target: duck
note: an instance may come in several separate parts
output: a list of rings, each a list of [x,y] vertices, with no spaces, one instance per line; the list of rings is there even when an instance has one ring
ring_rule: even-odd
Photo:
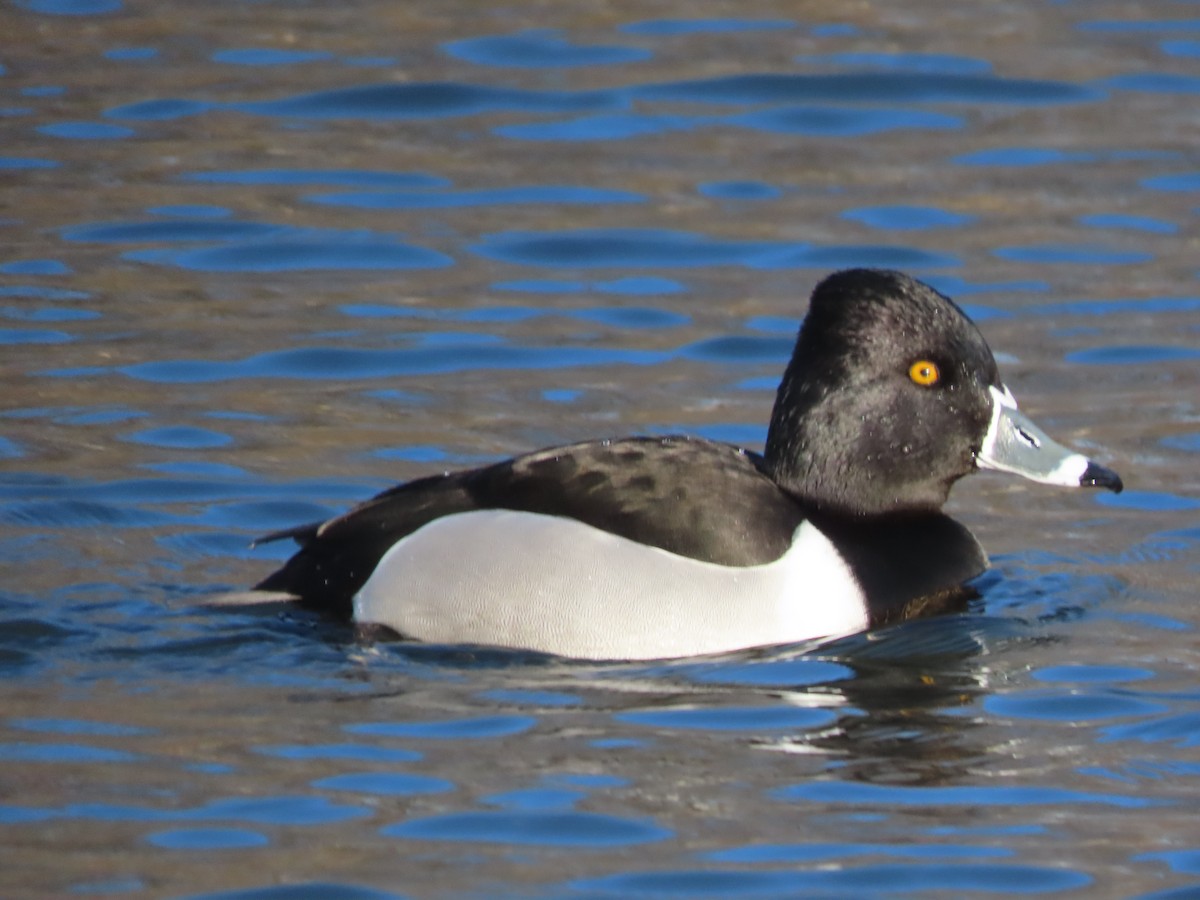
[[[588,660],[641,660],[679,658],[833,638],[962,607],[975,595],[970,583],[988,568],[988,556],[968,528],[941,511],[955,482],[979,470],[996,470],[1048,485],[1123,490],[1117,473],[1051,439],[1019,409],[980,330],[952,299],[901,271],[854,269],[833,273],[817,283],[777,391],[762,452],[688,435],[640,436],[594,440],[546,448],[478,467],[421,477],[393,487],[333,518],[269,534],[256,543],[292,539],[300,549],[252,590],[259,595],[296,602],[375,632],[426,643],[504,648]]]

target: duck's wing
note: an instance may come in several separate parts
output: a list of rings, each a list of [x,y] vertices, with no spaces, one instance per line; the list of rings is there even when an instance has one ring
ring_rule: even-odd
[[[805,517],[799,507],[762,472],[758,455],[724,444],[684,436],[596,441],[543,450],[485,467],[415,480],[391,489],[333,519],[275,533],[261,540],[292,538],[302,547],[283,567],[256,586],[256,590],[284,591],[315,607],[349,617],[353,597],[388,550],[399,540],[439,517],[477,510],[506,509],[570,518],[616,535],[690,558],[730,566],[757,565],[775,560],[789,548],[794,531]]]

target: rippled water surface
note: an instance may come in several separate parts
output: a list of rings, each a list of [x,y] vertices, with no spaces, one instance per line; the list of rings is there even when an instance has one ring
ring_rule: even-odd
[[[1196,597],[1200,535],[1199,20],[1185,2],[742,4],[698,3],[136,3],[119,0],[19,0],[0,9],[0,826],[0,894],[6,897],[789,896],[1028,893],[1181,897],[1200,891],[1200,700]],[[902,267],[956,297],[982,325],[1016,394],[1046,429],[1122,472],[1121,496],[1061,491],[984,475],[959,484],[950,505],[994,557],[972,612],[836,642],[665,664],[590,665],[502,652],[371,642],[338,625],[274,609],[213,610],[208,599],[262,578],[289,548],[248,548],[252,536],[336,512],[392,482],[577,438],[680,430],[759,447],[776,382],[813,283],[847,265]]]

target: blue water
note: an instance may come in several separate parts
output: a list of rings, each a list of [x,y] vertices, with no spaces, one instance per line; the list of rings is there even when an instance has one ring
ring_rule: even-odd
[[[1193,244],[1200,185],[1193,144],[1198,22],[1167,0],[1117,12],[1068,3],[949,10],[941,4],[826,9],[810,19],[779,3],[729,16],[693,5],[456,7],[438,3],[294,6],[242,3],[151,10],[115,0],[23,0],[0,11],[0,129],[4,129],[0,310],[0,895],[260,898],[480,896],[822,896],[1044,894],[1180,897],[1200,892],[1200,701],[1195,586],[1200,571],[1199,274]],[[396,481],[585,437],[682,431],[757,448],[809,289],[826,271],[854,264],[905,268],[958,299],[988,336],[1012,391],[1048,431],[1121,471],[1124,494],[1073,493],[981,475],[956,487],[950,510],[973,529],[993,558],[969,612],[826,642],[664,663],[589,665],[520,652],[382,642],[289,607],[214,607],[213,598],[256,582],[291,551],[253,537],[334,514]]]

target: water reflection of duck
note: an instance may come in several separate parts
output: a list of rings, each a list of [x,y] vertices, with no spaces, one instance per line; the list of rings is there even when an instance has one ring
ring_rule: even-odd
[[[835,666],[844,670],[825,682],[810,682],[790,691],[782,680],[770,693],[777,701],[819,705],[836,713],[837,717],[820,728],[754,736],[752,743],[759,748],[812,758],[827,777],[828,759],[837,759],[836,781],[842,784],[917,785],[955,784],[987,750],[978,737],[979,718],[964,712],[993,690],[995,658],[1014,645],[1046,638],[1033,627],[1016,619],[974,614],[959,619],[939,618],[908,621],[867,634],[857,634],[790,651],[781,647],[755,650],[757,673],[749,666],[732,670],[746,680],[746,670],[753,672],[753,684],[761,690],[772,688],[771,671],[787,675],[789,659],[801,675],[807,667]],[[731,657],[720,656],[706,673],[709,691],[721,685],[722,663]],[[800,796],[810,785],[802,778],[793,787],[784,789],[783,796]]]
[[[400,485],[333,519],[273,534],[263,540],[292,537],[302,549],[255,589],[296,597],[301,603],[424,641],[509,646],[585,658],[653,658],[691,655],[847,633],[953,606],[964,597],[964,583],[986,569],[987,557],[967,528],[939,512],[954,481],[978,468],[1005,470],[1045,484],[1122,488],[1117,474],[1054,442],[1019,412],[982,335],[955,303],[919,281],[897,272],[853,269],[832,275],[818,285],[777,393],[764,454],[690,437],[630,437],[545,449],[485,467],[424,478]]]

